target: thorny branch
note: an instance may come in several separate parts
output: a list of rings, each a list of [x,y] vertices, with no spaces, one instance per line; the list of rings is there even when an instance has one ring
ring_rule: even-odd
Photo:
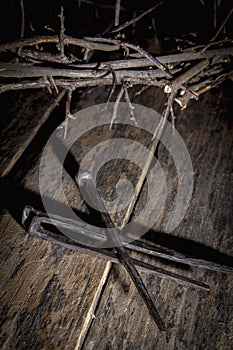
[[[164,56],[154,56],[137,44],[121,39],[121,31],[135,23],[162,5],[159,3],[130,20],[120,24],[121,1],[115,0],[115,28],[108,32],[107,36],[85,37],[81,39],[65,35],[64,10],[61,6],[60,19],[60,34],[52,36],[42,36],[31,38],[24,38],[25,23],[24,12],[24,4],[21,0],[21,40],[0,45],[0,93],[11,90],[46,88],[57,93],[59,88],[64,88],[71,92],[80,87],[101,86],[112,86],[107,103],[109,102],[115,90],[116,85],[121,85],[121,90],[117,97],[116,107],[123,95],[128,103],[131,116],[133,118],[133,107],[128,96],[128,88],[135,85],[154,86],[161,87],[168,96],[173,96],[172,100],[165,110],[167,114],[171,113],[173,125],[174,124],[173,101],[177,102],[183,110],[191,98],[197,99],[199,95],[218,85],[224,80],[233,77],[231,59],[233,55],[232,40],[228,39],[217,42],[215,40],[232,14],[232,8],[225,18],[214,36],[207,45],[194,46],[183,52],[172,53]],[[112,53],[117,54],[118,59],[87,62],[87,57],[95,52],[105,53],[105,57]],[[5,59],[4,53],[11,53],[10,60]],[[117,33],[117,39],[108,36]],[[114,122],[117,115],[113,115]],[[55,49],[51,50],[51,44]]]
[[[85,63],[81,64],[67,63],[64,69],[64,62],[61,69],[42,65],[43,60],[50,63],[62,63],[59,59],[59,55],[53,55],[47,52],[43,53],[35,50],[31,50],[22,51],[21,56],[30,60],[32,58],[37,59],[37,63],[12,63],[0,62],[0,78],[36,78],[47,76],[59,77],[59,81],[55,84],[63,86],[61,78],[70,78],[70,86],[94,86],[99,84],[98,79],[96,83],[92,80],[102,77],[104,82],[100,85],[110,85],[112,80],[108,78],[110,71],[115,71],[116,80],[116,84],[121,84],[122,80],[127,81],[133,85],[139,84],[148,85],[163,86],[164,87],[170,84],[174,75],[176,77],[172,84],[176,85],[185,83],[192,84],[192,77],[197,75],[199,71],[195,67],[195,63],[192,67],[192,61],[202,60],[196,66],[202,68],[201,73],[206,67],[206,76],[210,81],[212,71],[215,64],[210,60],[208,65],[204,59],[217,57],[222,66],[222,73],[225,73],[224,69],[226,65],[228,57],[233,55],[233,47],[208,50],[203,53],[195,52],[174,54],[151,59],[151,55],[145,58],[119,60],[96,63]],[[4,45],[0,45],[0,51],[13,50],[19,47],[35,45],[39,43],[45,43],[50,42],[59,43],[58,37],[39,38],[30,39]],[[93,48],[96,50],[108,50],[108,47],[116,46],[83,39],[69,38],[65,37],[63,41],[76,45]],[[0,92],[15,89],[16,85],[18,90],[21,84],[23,88],[40,88],[45,86],[38,81],[32,83],[29,87],[24,80],[20,81],[15,81],[5,84],[4,79],[1,79]],[[186,72],[187,69],[185,63],[189,61],[191,68]],[[181,71],[186,74],[180,74],[182,77],[181,82],[177,76]],[[170,69],[163,69],[168,65]],[[135,47],[128,44],[127,47]],[[159,69],[151,68],[155,66]],[[69,84],[67,79],[66,84]]]

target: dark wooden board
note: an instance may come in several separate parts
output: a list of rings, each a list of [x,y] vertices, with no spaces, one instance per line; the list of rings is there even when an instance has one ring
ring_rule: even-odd
[[[1,349],[27,349],[31,347],[37,349],[74,348],[87,316],[91,318],[91,308],[95,306],[104,283],[104,271],[109,269],[108,264],[103,260],[71,252],[43,241],[30,237],[8,212],[4,211],[1,216],[1,342]],[[48,105],[44,106],[44,96],[42,92],[39,106],[43,107],[35,114],[35,120],[30,122],[33,111],[33,104],[25,112],[23,122],[28,125],[25,138],[23,134],[9,140],[10,148],[13,157],[19,150],[22,154],[26,143],[36,135],[35,129],[49,106],[49,99],[47,98]],[[24,189],[38,195],[39,191],[38,178],[38,160],[23,179]],[[24,104],[22,103],[19,115],[23,116]],[[17,136],[17,131],[12,126],[12,130]],[[32,101],[27,101],[26,93],[26,106]],[[14,204],[14,195],[10,199]],[[8,165],[3,161],[3,167]],[[67,282],[62,283],[63,277]],[[6,123],[5,134],[8,128]],[[80,196],[77,200],[80,205]],[[3,201],[8,199],[2,197]],[[19,192],[21,196],[24,192]]]
[[[201,292],[182,286],[171,281],[146,274],[142,275],[167,327],[166,335],[159,334],[129,278],[121,267],[109,264],[104,260],[73,252],[29,236],[12,218],[9,214],[5,213],[1,222],[1,285],[1,348],[6,349],[135,349],[230,349],[232,336],[232,276],[208,272],[199,269],[185,270],[180,272],[211,284],[211,293]],[[230,100],[225,89],[220,89],[205,95],[197,102],[192,104],[187,111],[177,114],[177,126],[191,154],[195,175],[194,193],[191,205],[183,221],[172,235],[198,242],[230,255],[232,251],[231,177],[232,120],[229,112]],[[104,178],[100,180],[100,186],[109,193],[113,192],[114,185],[124,172],[136,184],[139,175],[137,167],[112,162],[105,169]],[[102,134],[90,134],[88,138],[84,138],[72,149],[78,162],[89,148],[105,138],[114,137],[117,132],[103,128]],[[70,176],[64,170],[64,189],[70,203],[82,212],[87,210],[75,185]],[[144,94],[134,99],[133,101],[160,111],[163,103],[162,93],[150,87]],[[89,95],[87,91],[75,108],[79,109],[107,101],[107,89],[91,89]],[[158,154],[170,188],[168,200],[173,198],[172,190],[176,184],[174,171],[166,153],[161,147]],[[38,162],[27,174],[23,182],[26,189],[38,193]],[[148,146],[149,136],[125,131],[124,136],[139,140]],[[136,212],[143,204],[144,191],[137,205]],[[48,179],[51,183],[52,189],[56,188],[56,179]],[[163,215],[161,225],[167,220],[168,212]],[[124,217],[115,217],[119,225]],[[178,271],[174,266],[168,266],[171,271]],[[103,287],[107,279],[107,285],[102,294]],[[99,302],[98,310],[94,310]]]
[[[0,109],[1,113],[0,132],[0,176],[5,176],[9,173],[35,136],[59,103],[65,93],[65,89],[55,98],[51,96],[48,91],[29,91],[8,93],[9,98],[8,99],[5,93],[0,96]]]
[[[1,347],[6,348],[14,348],[21,349],[33,347],[33,349],[52,349],[56,348],[63,349],[79,348],[83,341],[91,321],[104,284],[112,265],[103,260],[75,253],[28,236],[22,228],[10,215],[5,213],[1,222],[1,245],[2,249],[1,262],[1,282],[2,286],[1,295]],[[131,134],[131,138],[136,139],[141,137],[133,130],[110,130],[104,126],[98,133],[94,132],[77,143],[72,150],[78,163],[85,152],[95,144],[104,139],[111,138],[118,133],[124,135]],[[64,170],[64,189],[67,197],[72,205],[78,210],[83,211],[85,207],[76,186],[68,173]],[[38,173],[38,162],[37,161],[29,171],[23,180],[23,188],[35,194],[39,194]],[[105,190],[112,192],[116,179],[120,178],[123,171],[127,173],[125,164],[113,164],[106,171],[106,179],[111,177],[113,181],[105,184]],[[107,99],[107,89],[100,89],[90,96],[84,97],[76,108],[80,109],[96,103],[104,103]],[[58,179],[48,178],[51,193],[56,190]],[[138,175],[131,164],[132,177],[136,182]],[[163,104],[162,93],[158,90],[158,105]],[[117,221],[121,223],[121,217]],[[67,281],[62,282],[63,278]]]
[[[86,350],[97,349],[143,349],[147,350],[151,349],[225,349],[232,349],[233,325],[232,309],[233,305],[233,279],[231,275],[210,272],[196,268],[182,272],[188,276],[192,276],[209,284],[211,288],[210,293],[195,290],[179,285],[174,282],[143,273],[143,277],[165,323],[167,330],[165,335],[160,334],[151,320],[146,309],[123,268],[119,266],[114,266],[91,327],[82,349]],[[188,109],[177,114],[176,125],[188,148],[192,159],[194,170],[194,189],[191,203],[184,219],[172,235],[213,248],[220,252],[232,255],[233,238],[232,231],[232,136],[233,129],[232,116],[232,102],[227,85],[223,88],[207,93],[197,102],[193,102]],[[176,180],[168,159],[163,153],[165,149],[161,147],[159,154],[159,159],[168,176],[168,182],[173,189]],[[164,235],[164,241],[171,239],[171,235]],[[165,214],[163,221],[168,220]]]

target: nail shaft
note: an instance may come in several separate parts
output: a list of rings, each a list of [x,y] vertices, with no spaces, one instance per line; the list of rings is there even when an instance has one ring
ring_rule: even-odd
[[[88,199],[88,202],[93,204],[93,207],[97,209],[100,213],[103,220],[107,228],[113,229],[107,234],[111,237],[107,237],[112,240],[114,244],[114,250],[119,260],[125,268],[129,274],[140,295],[148,309],[149,313],[156,324],[160,331],[164,332],[165,328],[164,324],[149,294],[146,287],[132,261],[119,236],[117,228],[115,231],[114,226],[115,226],[94,184],[93,180],[91,176],[87,171],[79,176],[76,180],[78,184],[84,199]]]

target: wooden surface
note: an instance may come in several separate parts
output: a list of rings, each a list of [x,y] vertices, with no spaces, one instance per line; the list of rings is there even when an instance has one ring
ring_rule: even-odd
[[[21,156],[47,119],[58,104],[64,95],[65,91],[64,89],[55,99],[47,92],[41,91],[14,93],[12,94],[6,104],[4,94],[0,97],[1,119],[0,150],[1,148],[0,157],[0,176],[2,177],[7,175]]]
[[[233,296],[232,276],[225,274],[209,272],[202,269],[190,269],[182,270],[171,265],[167,266],[171,271],[181,272],[209,284],[211,288],[210,294],[179,285],[174,282],[144,273],[142,275],[165,323],[167,331],[165,335],[160,334],[151,320],[145,307],[126,273],[121,266],[107,264],[105,260],[76,253],[29,236],[8,212],[4,211],[1,222],[1,321],[0,346],[4,349],[133,349],[231,349],[233,324],[232,317]],[[194,191],[190,207],[183,221],[172,234],[156,237],[169,243],[174,235],[179,245],[184,244],[183,238],[232,256],[232,128],[232,105],[228,91],[228,84],[223,88],[207,93],[185,111],[177,113],[177,127],[187,146],[192,159],[194,170]],[[110,131],[105,127],[99,133],[89,135],[81,140],[73,150],[78,163],[85,152],[104,138],[113,137],[120,132],[147,145],[149,141],[148,135],[125,130]],[[123,174],[136,183],[139,176],[137,167],[111,162],[104,172],[105,177],[99,180],[104,191],[113,194],[114,185]],[[160,146],[158,156],[166,176],[168,189],[168,204],[173,200],[176,183],[176,177],[173,164],[165,150]],[[80,211],[86,210],[70,174],[64,173],[64,188],[70,204]],[[164,102],[161,93],[150,87],[143,95],[133,98],[134,102],[159,110]],[[79,109],[106,101],[107,93],[105,89],[92,89],[90,94],[83,96],[75,108]],[[28,172],[23,181],[24,188],[38,194],[38,162]],[[169,209],[163,215],[155,230],[163,226],[169,215]],[[141,199],[137,202],[136,213],[142,206],[146,189],[143,189]],[[56,179],[52,179],[51,186],[56,189]],[[119,225],[122,217],[114,217]],[[156,261],[159,266],[163,264]]]
[[[147,286],[157,305],[167,327],[167,332],[165,336],[159,333],[150,319],[143,304],[124,270],[120,267],[115,266],[105,289],[91,328],[85,342],[83,349],[192,349],[231,349],[233,333],[233,312],[232,276],[219,273],[214,273],[199,269],[193,269],[182,273],[192,276],[209,284],[211,288],[210,293],[188,289],[173,282],[143,274]],[[182,222],[172,235],[189,239],[228,254],[232,255],[233,238],[232,233],[232,182],[232,107],[227,91],[220,90],[209,93],[203,96],[197,104],[193,103],[187,111],[177,114],[177,126],[189,150],[193,162],[195,181],[193,196],[188,212]],[[159,152],[160,160],[163,166],[166,170],[167,159]],[[174,177],[169,183],[175,182]]]

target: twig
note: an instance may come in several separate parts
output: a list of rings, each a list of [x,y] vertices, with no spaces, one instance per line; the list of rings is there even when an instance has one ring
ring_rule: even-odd
[[[213,2],[214,12],[214,16],[213,21],[214,23],[213,24],[215,29],[217,25],[217,0],[214,0]]]
[[[95,2],[97,1],[86,0],[82,0],[82,4],[83,3],[93,6],[94,5],[97,9],[101,8],[102,9],[111,9],[115,10],[115,6],[114,5],[106,4],[100,4]],[[127,12],[131,12],[130,9],[126,8],[121,6],[121,11]]]
[[[203,53],[205,52],[204,49],[215,46],[218,46],[219,44],[220,48],[223,44],[230,44],[232,43],[232,39],[226,38],[221,40],[210,42],[209,41],[208,45],[204,44],[193,46],[183,50],[181,51],[185,53],[188,52],[196,52],[198,51]]]
[[[125,42],[121,42],[121,46],[124,47],[130,48],[138,52],[144,57],[146,58],[151,62],[158,68],[162,70],[166,75],[168,77],[172,77],[172,73],[166,68],[166,66],[161,63],[158,59],[154,57],[138,45],[133,44],[131,43]]]
[[[150,87],[148,86],[143,86],[140,90],[135,93],[135,97],[136,96],[142,95],[140,94],[142,93],[148,89]]]
[[[114,23],[115,27],[119,25],[120,7],[121,9],[121,0],[116,0],[115,11],[115,16]]]
[[[204,93],[217,86],[225,80],[227,79],[231,79],[232,75],[233,75],[233,71],[227,72],[225,74],[223,70],[221,75],[216,76],[215,71],[216,70],[209,69],[211,70],[206,71],[206,72],[196,84],[195,83],[190,85],[192,89],[195,93],[198,97],[199,96]],[[187,93],[174,99],[179,105],[180,106],[182,110],[186,108],[189,102],[190,98],[192,98],[192,97],[187,91]],[[213,75],[212,77],[211,73],[212,71]],[[218,70],[217,73],[219,74]],[[197,76],[200,77],[200,75]]]
[[[136,28],[136,22],[132,24],[132,34],[135,38],[136,34],[135,36],[136,32],[135,30]],[[132,19],[135,19],[136,17],[136,10],[135,12],[134,10]]]
[[[161,2],[162,3],[157,4],[141,14],[141,15],[138,16],[129,21],[127,21],[121,25],[119,26],[118,26],[109,32],[108,34],[113,34],[121,31],[126,28],[135,23],[153,11],[163,3]],[[116,27],[116,24],[115,25]]]
[[[173,74],[167,69],[165,65],[164,65],[156,58],[151,55],[146,51],[140,47],[134,44],[128,43],[123,43],[120,45],[124,47],[124,45],[129,48],[131,48],[137,51],[143,55],[145,57],[152,62],[160,69],[165,73],[167,77],[172,78],[173,76]],[[194,98],[196,98],[195,94],[187,87],[182,84],[179,86],[185,90],[188,90],[192,95],[193,93]]]
[[[164,128],[165,123],[169,116],[170,110],[170,106],[172,105],[176,92],[176,90],[172,90],[168,97],[167,105],[164,112],[163,116],[160,121],[154,132],[152,139],[152,143],[156,138],[159,141]]]
[[[16,77],[25,78],[53,76],[56,87],[71,88],[99,86],[113,85],[113,79],[106,72],[104,75],[100,72],[94,75],[94,71],[84,71],[65,69],[56,69],[36,67],[27,67],[17,64],[0,63],[0,77],[12,78]],[[120,70],[114,72],[114,85],[121,85],[123,80],[126,84],[135,85],[156,86],[163,88],[169,83],[163,79],[163,72],[159,70],[134,71],[132,70]],[[2,83],[0,86],[0,93],[10,90],[15,90],[37,88],[46,88],[51,84],[44,79],[35,80],[35,81],[26,80],[15,82]],[[197,84],[191,86],[192,90],[196,93],[196,91],[206,86],[211,84],[211,71],[206,70],[207,79]],[[227,79],[231,72],[226,74],[222,74],[223,78],[222,80]],[[186,91],[184,97],[189,96],[189,100],[193,95]],[[109,68],[108,73],[112,72]],[[177,72],[175,69],[171,72]]]
[[[73,90],[72,89],[68,89],[66,104],[66,110],[65,119],[63,123],[57,128],[59,129],[63,129],[64,127],[64,134],[63,136],[65,140],[67,136],[68,125],[69,119],[75,119],[75,115],[74,117],[71,113],[71,104],[72,94]]]
[[[105,78],[111,73],[110,69],[101,69],[97,70],[71,69],[54,68],[39,66],[34,66],[22,64],[16,64],[10,63],[0,62],[0,77],[5,78],[32,78],[52,75],[54,77],[63,77],[75,79],[90,79]],[[115,72],[116,80],[123,79],[127,80],[132,78],[135,82],[135,79],[145,79],[152,82],[158,78],[163,78],[167,75],[159,70],[119,70]]]
[[[134,123],[137,127],[137,123],[136,118],[134,112],[135,107],[132,104],[130,100],[129,93],[128,94],[128,89],[125,83],[123,83],[123,87],[125,96],[125,99],[129,107],[130,114],[130,118]]]
[[[52,92],[51,86],[51,82],[50,82],[48,77],[47,76],[44,80],[48,79],[47,80],[49,81],[50,85],[46,87],[48,88],[47,89],[52,96],[53,94],[53,90]]]
[[[215,80],[211,82],[211,84],[202,88],[201,88],[195,92],[199,95],[198,96],[211,89],[217,86],[223,82],[225,80],[231,78],[229,79],[233,79],[233,71],[229,71],[231,72],[228,72],[224,74],[223,74],[215,79]]]
[[[123,48],[134,49],[132,50],[136,51],[146,58],[152,63],[160,69],[165,73],[167,77],[172,77],[172,73],[166,68],[166,66],[161,63],[158,59],[154,57],[145,50],[138,45],[132,44],[134,43],[124,42],[119,40],[106,38],[98,37],[85,37],[85,39],[95,42],[102,43],[107,43],[115,45],[119,45]]]
[[[64,10],[62,5],[61,7],[61,12],[59,16],[60,18],[60,41],[59,39],[60,51],[61,59],[63,60],[65,58],[64,51],[64,35],[65,31],[64,20]]]
[[[112,96],[115,90],[117,82],[116,75],[115,71],[110,67],[110,68],[109,68],[112,75],[112,85],[107,101],[104,108],[103,109],[103,110],[107,109],[108,106]]]
[[[215,34],[210,40],[208,44],[204,46],[204,48],[202,50],[203,54],[210,46],[215,45],[215,41],[216,39],[219,35],[229,19],[233,11],[233,6],[227,15],[224,20]],[[218,42],[216,43],[221,43],[222,41]]]
[[[170,83],[170,82],[165,86],[164,90],[166,93],[170,93],[172,91],[177,91],[182,85],[188,81],[193,77],[202,71],[208,66],[209,62],[209,60],[207,59],[200,62],[193,66],[185,72],[180,75],[176,78]]]
[[[77,60],[76,58],[69,58],[65,56],[63,57],[65,58],[61,59],[61,55],[55,54],[48,52],[36,50],[31,50],[23,49],[23,51],[21,51],[20,56],[22,58],[37,60],[37,62],[42,61],[61,64],[71,64],[78,61]]]
[[[139,46],[131,43],[125,42],[121,42],[118,40],[109,39],[103,38],[96,38],[95,37],[96,41],[101,41],[103,40],[105,42],[120,43],[121,47],[124,48],[129,48],[134,49],[134,50],[139,52],[142,56],[146,57],[150,61],[156,66],[163,71],[166,75],[166,76],[171,78],[173,75],[159,60],[151,55],[146,51]],[[181,84],[180,87],[192,94],[195,99],[198,97],[193,93],[194,92],[184,85]]]
[[[84,53],[83,60],[84,62],[88,62],[93,54],[94,52],[95,51],[88,48],[86,48]]]
[[[164,56],[158,56],[157,59],[160,63],[165,64],[169,63],[201,59],[204,58],[210,58],[216,56],[224,56],[233,55],[233,50],[232,46],[227,48],[213,49],[205,52],[201,51],[197,52],[189,52],[191,51],[176,54],[172,54]],[[73,45],[81,47],[95,50],[106,51],[112,51],[119,50],[120,46],[119,41],[107,39],[106,43],[102,42],[107,38],[101,38],[101,40],[98,38],[87,37],[83,39],[80,39],[67,36],[64,36],[64,44],[69,45]],[[59,43],[59,36],[40,36],[42,37],[29,38],[13,42],[0,45],[0,53],[9,50],[14,50],[20,47],[31,46],[35,46],[39,44],[55,43]],[[129,67],[157,66],[157,62],[152,61],[148,61],[148,59],[142,59],[133,59],[121,61],[112,61],[112,64],[115,62],[120,65],[129,65]],[[44,55],[53,55],[45,52]],[[116,69],[116,66],[111,68]],[[111,62],[107,62],[109,65]],[[199,47],[200,49],[203,45]]]
[[[209,50],[204,53],[186,52],[187,53],[163,56],[155,58],[142,49],[138,50],[146,55],[146,59],[137,59],[119,60],[110,62],[73,65],[74,69],[55,68],[0,62],[0,77],[5,78],[36,78],[50,76],[54,77],[54,81],[57,86],[72,88],[101,85],[111,85],[112,81],[108,76],[111,71],[114,71],[114,85],[119,85],[123,81],[127,84],[133,85],[138,84],[152,86],[166,86],[165,90],[168,92],[172,89],[182,88],[186,90],[186,94],[195,97],[197,96],[182,84],[189,82],[192,77],[198,74],[203,68],[202,64],[208,66],[207,61],[196,65],[186,72],[182,73],[170,83],[169,80],[165,82],[163,78],[167,77],[167,73],[160,69],[160,64],[158,70],[152,70],[150,66],[158,66],[157,61],[163,65],[173,61],[181,62],[187,60],[197,59],[201,57],[208,57],[233,55],[233,50],[231,47],[222,49]],[[68,37],[70,43],[77,40],[80,46],[84,41],[86,47],[93,45],[101,49],[102,45],[110,47],[120,45],[118,40],[102,38],[95,38],[77,39]],[[18,83],[10,83],[0,85],[0,92],[15,89],[19,89],[48,87],[47,83],[43,81],[32,82],[26,81]],[[177,68],[169,70],[169,76],[172,77],[181,71],[181,67],[177,64]],[[129,68],[138,68],[141,67],[150,67],[146,70],[132,70]],[[33,40],[33,45],[41,39],[41,37]],[[21,47],[22,41],[16,44]],[[28,43],[28,38],[22,42]],[[12,47],[10,43],[7,47]],[[41,54],[46,56],[46,52]],[[46,37],[47,40],[52,37]],[[208,71],[209,75],[213,73]],[[57,37],[57,42],[60,43]],[[54,43],[54,36],[52,38]],[[122,67],[127,69],[121,69]]]
[[[124,91],[124,89],[122,85],[121,88],[118,94],[114,105],[113,112],[110,124],[110,129],[112,129],[114,121],[117,119],[117,113],[120,101],[123,95]]]
[[[66,105],[66,116],[71,116],[71,105],[72,93],[72,89],[69,89],[68,91]]]
[[[233,11],[233,6],[223,21],[216,33],[211,39],[210,42],[212,42],[216,40],[216,39],[219,35],[224,27],[228,21],[230,17],[231,16]]]
[[[20,38],[24,38],[25,28],[25,16],[24,5],[24,1],[22,0],[20,0],[20,4],[21,16],[21,23]],[[20,56],[21,50],[21,48],[19,48],[18,53],[19,57]]]
[[[203,53],[201,52],[189,52],[183,53],[173,54],[162,56],[158,56],[157,59],[163,64],[179,63],[189,61],[202,59],[207,58],[211,58],[215,56],[226,56],[233,55],[233,46],[228,48],[224,48],[220,49],[209,50]],[[115,70],[119,69],[140,68],[157,66],[147,59],[141,58],[135,59],[131,58],[129,59],[120,60],[112,61],[107,61],[99,64],[99,69],[103,69],[106,67],[107,70],[110,67]],[[91,63],[87,64],[77,64],[71,66],[78,68],[95,68],[98,63]],[[170,71],[173,75],[174,72],[171,69]]]
[[[28,46],[32,46],[42,44],[55,43],[59,43],[60,39],[58,36],[40,36],[42,37],[30,38],[24,39],[19,41],[3,44],[0,45],[0,52],[3,52],[9,50],[13,50],[20,47]],[[90,40],[80,39],[67,36],[64,36],[64,44],[66,45],[70,44],[71,45],[97,50],[106,51],[114,51],[119,50],[120,46],[121,45],[115,44],[109,44],[99,43],[95,41],[91,42]]]
[[[24,0],[20,0],[21,16],[21,28],[20,37],[23,38],[24,38],[25,28],[25,15],[24,4]]]
[[[175,135],[175,117],[172,102],[170,105],[170,111],[172,122],[173,131],[173,135]]]
[[[84,79],[76,81],[77,80],[61,79],[54,79],[56,86],[66,88],[72,88],[72,89],[89,87],[102,86],[112,85],[112,78],[105,77],[101,79]],[[14,90],[37,89],[46,88],[50,86],[50,82],[40,79],[35,81],[23,81],[19,83],[8,83],[0,84],[0,93],[7,91]],[[130,78],[130,83],[134,84],[156,86],[163,88],[165,82],[161,81],[153,80],[149,78],[135,78]],[[121,80],[117,80],[116,82],[117,86],[122,84]]]
[[[54,80],[52,75],[49,75],[48,77],[48,81],[49,80],[51,85],[55,90],[56,94],[60,93],[59,92],[58,88]]]

